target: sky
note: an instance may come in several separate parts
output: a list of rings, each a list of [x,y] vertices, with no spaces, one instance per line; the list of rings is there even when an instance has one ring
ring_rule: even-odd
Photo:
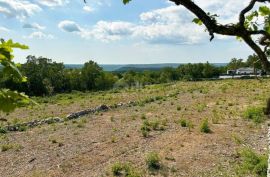
[[[123,5],[122,0],[87,0],[87,5],[81,0],[0,0],[0,37],[6,39],[13,39],[14,42],[19,42],[28,45],[31,49],[22,51],[18,50],[15,51],[15,61],[23,64],[26,60],[26,56],[31,55],[47,57],[59,62],[63,62],[67,64],[81,64],[90,60],[93,60],[100,64],[129,64],[164,63],[193,63],[202,62],[221,63],[228,62],[232,57],[245,58],[254,52],[247,47],[245,43],[237,41],[234,37],[218,36],[218,34],[212,42],[209,42],[209,36],[204,27],[191,23],[194,16],[182,7],[174,5],[167,0],[133,0],[129,5]],[[250,0],[193,0],[209,13],[221,15],[217,18],[220,23],[229,23],[236,22],[238,14],[247,4]]]

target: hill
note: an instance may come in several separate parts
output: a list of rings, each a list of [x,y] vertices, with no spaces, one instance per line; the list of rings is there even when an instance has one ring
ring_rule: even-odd
[[[136,71],[153,70],[159,70],[163,68],[168,67],[176,68],[180,65],[186,64],[184,63],[158,63],[156,64],[100,64],[100,66],[105,70],[103,71],[108,71],[123,72],[131,70]],[[83,66],[83,64],[65,64],[65,67],[68,68],[82,68]],[[212,63],[213,65],[218,66],[225,66],[228,64],[226,63]]]

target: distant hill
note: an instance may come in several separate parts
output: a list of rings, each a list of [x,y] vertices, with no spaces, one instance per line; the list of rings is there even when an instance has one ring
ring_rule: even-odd
[[[180,65],[186,64],[184,63],[160,63],[158,64],[100,64],[104,71],[108,71],[123,72],[132,70],[135,71],[155,70],[159,70],[163,68],[168,67],[176,68]],[[83,64],[65,64],[65,67],[68,68],[82,68],[83,66]],[[214,65],[219,67],[228,65],[226,64],[228,63],[211,63]]]

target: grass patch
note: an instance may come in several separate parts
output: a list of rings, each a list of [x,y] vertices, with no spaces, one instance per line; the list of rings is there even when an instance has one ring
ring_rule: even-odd
[[[249,109],[248,107],[244,113],[244,118],[250,120],[251,120],[255,123],[257,124],[260,123],[264,122],[265,118],[263,108],[261,107],[249,107]]]
[[[116,163],[112,165],[111,169],[113,176],[117,176],[130,177],[141,177],[140,173],[130,164],[128,163],[124,163],[116,162]]]
[[[248,175],[252,174],[259,177],[266,177],[267,175],[268,158],[267,155],[262,155],[255,153],[252,149],[248,148],[244,148],[246,149],[242,149],[239,154],[240,154],[241,161],[240,164],[237,169],[237,173],[240,175]]]
[[[22,146],[18,144],[3,144],[1,147],[1,151],[3,152],[13,149],[17,151],[22,148]]]

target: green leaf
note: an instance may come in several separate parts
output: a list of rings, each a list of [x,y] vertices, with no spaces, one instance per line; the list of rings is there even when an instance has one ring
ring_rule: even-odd
[[[18,68],[19,66],[20,68],[20,64],[16,64],[12,61],[14,57],[12,53],[14,48],[24,49],[28,49],[28,46],[17,43],[13,43],[13,41],[11,40],[6,41],[2,39],[0,41],[0,63],[4,68],[2,69],[2,73],[4,77],[10,78],[17,82],[26,82],[27,78],[22,75]],[[6,112],[10,112],[14,110],[16,108],[23,105],[28,104],[31,102],[33,102],[29,97],[22,93],[20,93],[16,91],[12,91],[8,89],[0,89],[0,111]]]
[[[261,16],[265,16],[270,15],[270,8],[266,6],[261,6],[260,5],[259,10]]]
[[[3,89],[1,90],[0,91],[0,111],[6,112],[10,112],[14,110],[16,108],[30,103],[30,101],[29,97],[22,93],[18,93],[17,91],[12,91],[8,89]]]
[[[123,3],[126,4],[130,2],[132,0],[123,0]]]
[[[204,23],[198,18],[194,18],[192,22],[194,22],[196,24],[200,25],[200,26]]]
[[[238,36],[237,35],[236,39],[241,42],[242,42],[242,37]]]

